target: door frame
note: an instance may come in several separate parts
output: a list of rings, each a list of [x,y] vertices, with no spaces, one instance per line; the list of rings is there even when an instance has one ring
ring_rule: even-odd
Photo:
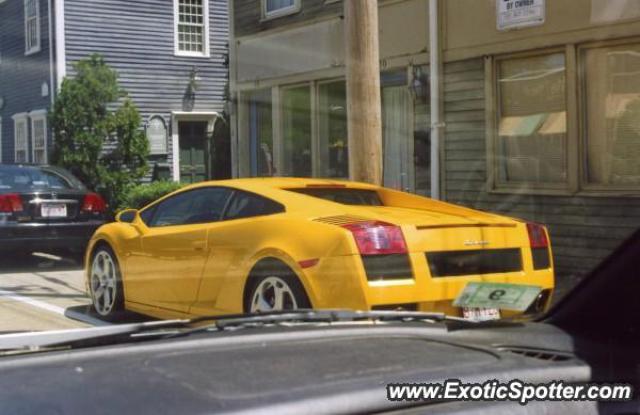
[[[203,121],[207,122],[207,134],[213,133],[217,121],[220,117],[219,113],[214,111],[208,112],[191,112],[171,111],[171,126],[172,148],[172,177],[173,181],[178,182],[180,181],[180,159],[179,132],[178,123],[186,121]]]

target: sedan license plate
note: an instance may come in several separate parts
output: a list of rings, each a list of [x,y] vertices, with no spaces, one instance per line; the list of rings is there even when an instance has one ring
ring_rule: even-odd
[[[67,217],[67,206],[64,204],[48,203],[44,203],[41,207],[41,213],[42,217],[55,218]]]
[[[475,308],[463,307],[462,309],[464,318],[473,321],[483,321],[496,320],[501,318],[499,309],[495,308]]]

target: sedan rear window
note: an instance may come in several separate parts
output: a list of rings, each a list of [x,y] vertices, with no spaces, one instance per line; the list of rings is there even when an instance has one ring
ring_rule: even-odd
[[[51,171],[33,167],[3,166],[0,169],[0,191],[28,191],[40,189],[69,189],[73,188],[72,184],[62,176]]]
[[[373,206],[384,206],[376,190],[342,188],[294,188],[286,190],[338,203],[348,205]]]

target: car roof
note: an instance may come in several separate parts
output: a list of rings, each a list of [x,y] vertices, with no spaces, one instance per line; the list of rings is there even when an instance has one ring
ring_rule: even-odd
[[[328,187],[337,186],[349,188],[374,190],[380,187],[365,183],[336,179],[308,178],[278,177],[260,177],[258,178],[246,178],[201,182],[187,187],[192,188],[206,186],[227,186],[247,190],[254,191],[262,189],[281,189],[312,187]]]
[[[381,188],[371,184],[335,179],[304,178],[282,177],[267,177],[265,178],[247,178],[200,182],[185,187],[179,190],[183,191],[210,186],[223,186],[255,193],[273,200],[295,210],[308,210],[330,211],[336,209],[343,209],[340,204],[321,199],[315,198],[311,204],[308,196],[288,191],[286,189],[312,187],[338,187],[351,189],[374,190]]]

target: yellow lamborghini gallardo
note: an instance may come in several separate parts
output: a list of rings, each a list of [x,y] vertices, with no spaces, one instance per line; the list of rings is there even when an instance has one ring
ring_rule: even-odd
[[[256,178],[206,182],[189,186],[155,201],[139,211],[127,210],[120,213],[115,222],[100,227],[91,239],[86,256],[86,286],[96,312],[104,318],[113,318],[122,308],[161,318],[169,318],[302,308],[374,310],[395,309],[444,312],[451,315],[464,315],[452,302],[469,282],[489,282],[534,285],[542,289],[536,305],[541,309],[548,305],[554,285],[553,264],[548,234],[544,226],[466,208],[402,192],[367,184],[323,179]]]

